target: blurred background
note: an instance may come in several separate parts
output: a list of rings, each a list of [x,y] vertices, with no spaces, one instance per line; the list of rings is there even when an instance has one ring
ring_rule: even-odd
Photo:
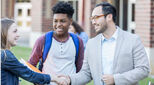
[[[53,15],[51,9],[58,1],[64,1],[68,2],[72,5],[75,10],[74,17],[73,15],[73,20],[79,23],[84,29],[90,38],[94,37],[96,34],[94,28],[91,23],[90,20],[91,13],[96,4],[102,2],[102,1],[106,1],[112,4],[116,7],[117,11],[117,19],[116,24],[122,28],[122,29],[132,33],[134,33],[140,36],[143,44],[144,44],[146,51],[148,55],[151,67],[151,72],[149,78],[140,82],[143,82],[139,84],[143,85],[147,85],[147,84],[150,80],[153,84],[154,82],[154,0],[1,0],[1,18],[7,17],[10,18],[15,19],[16,22],[19,28],[21,38],[20,38],[18,42],[18,46],[17,46],[12,49],[15,53],[18,58],[23,58],[27,60],[28,59],[31,52],[31,48],[32,48],[37,38],[46,32],[52,30],[52,19]],[[25,84],[25,83],[20,84],[23,85],[29,85],[29,83]],[[93,85],[92,83],[89,85]]]

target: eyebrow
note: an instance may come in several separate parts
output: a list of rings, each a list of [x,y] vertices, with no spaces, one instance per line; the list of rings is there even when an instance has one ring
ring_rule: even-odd
[[[64,18],[62,19],[66,19],[68,18]],[[54,18],[53,17],[53,19],[54,19]]]
[[[19,26],[11,26],[17,28]]]
[[[98,15],[94,15],[94,16],[98,16],[103,14],[96,14]]]

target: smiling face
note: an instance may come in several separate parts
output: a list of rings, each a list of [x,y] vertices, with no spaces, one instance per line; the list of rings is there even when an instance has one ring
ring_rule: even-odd
[[[72,23],[72,19],[70,18],[68,18],[67,14],[54,14],[53,19],[53,26],[54,30],[56,33],[56,35],[61,36],[68,34],[68,30],[71,23]]]
[[[107,22],[105,16],[102,11],[102,7],[100,6],[99,6],[95,8],[94,9],[92,13],[92,24],[94,25],[95,29],[95,30],[97,34],[105,32],[107,28]]]
[[[7,45],[10,47],[15,46],[17,43],[17,41],[19,37],[17,26],[14,22],[9,28],[8,30],[7,39]]]
[[[68,31],[72,33],[76,33],[76,31],[73,25],[70,25],[69,30]]]

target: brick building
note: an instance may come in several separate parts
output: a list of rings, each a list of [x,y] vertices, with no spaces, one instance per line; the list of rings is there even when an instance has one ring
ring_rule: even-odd
[[[14,18],[14,4],[15,0],[1,0],[1,18],[7,17],[10,18]]]
[[[150,58],[151,68],[152,72],[151,70],[151,74],[153,74],[154,76],[154,0],[137,0],[136,3],[136,17],[135,15],[136,19],[135,17],[136,21],[135,20],[136,24],[136,30],[135,28],[136,34],[138,34],[141,38],[143,43]]]
[[[29,39],[30,35],[29,35],[31,31],[31,6],[32,8],[30,1],[31,0],[2,0],[1,3],[2,6],[1,17],[2,18],[6,17],[11,18],[15,20],[18,26],[20,35],[23,38],[19,38],[19,42],[18,40],[19,45],[23,45],[28,46],[29,44]]]
[[[32,24],[32,31],[30,37],[31,35],[30,42],[30,46],[32,47],[34,44],[36,39],[44,33],[48,31],[52,30],[52,14],[53,16],[51,9],[53,5],[58,1],[56,0],[32,0],[31,3],[33,7],[32,8],[32,13],[31,17],[32,15],[32,21],[33,19]]]

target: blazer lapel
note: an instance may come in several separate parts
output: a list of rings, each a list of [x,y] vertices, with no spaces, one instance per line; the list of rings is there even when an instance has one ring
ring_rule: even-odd
[[[114,70],[115,72],[114,68],[115,69],[117,63],[118,55],[120,51],[120,49],[122,45],[122,40],[123,32],[119,27],[118,30],[118,38],[117,39],[115,51],[113,63],[113,73],[115,73]]]
[[[97,45],[95,50],[96,54],[95,52],[96,55],[95,55],[97,59],[96,58],[97,62],[96,62],[98,67],[98,71],[95,72],[98,72],[99,74],[100,79],[101,79],[103,71],[102,64],[102,48],[101,44],[102,40],[101,38],[103,38],[101,36],[103,35],[99,34],[96,38],[95,45]]]

